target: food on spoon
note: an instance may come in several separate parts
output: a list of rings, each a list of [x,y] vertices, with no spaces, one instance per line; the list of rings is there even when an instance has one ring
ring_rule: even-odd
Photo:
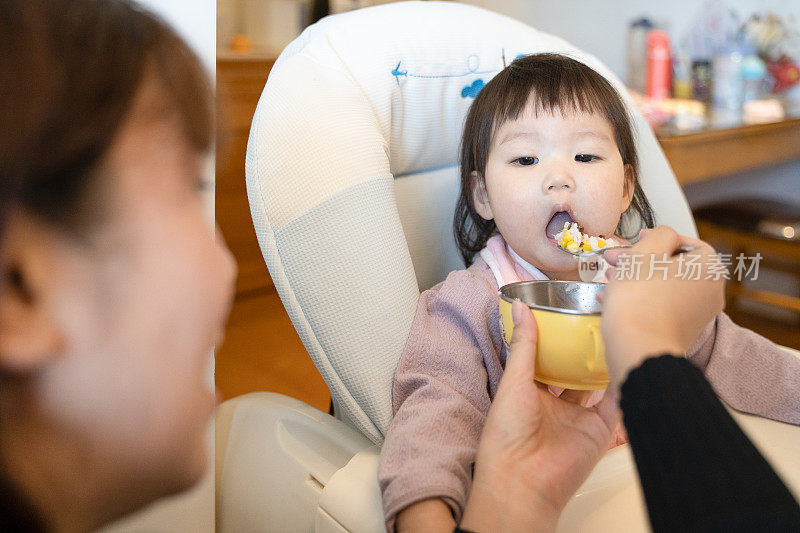
[[[617,246],[615,239],[592,236],[582,233],[577,223],[573,222],[565,222],[563,230],[556,234],[554,238],[558,246],[573,253],[584,253],[593,252],[609,246]]]

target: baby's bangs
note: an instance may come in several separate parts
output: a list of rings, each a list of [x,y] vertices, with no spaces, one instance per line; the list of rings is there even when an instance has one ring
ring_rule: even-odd
[[[572,113],[595,113],[605,116],[609,115],[608,105],[610,84],[598,74],[591,76],[587,74],[588,67],[582,64],[576,64],[576,60],[556,54],[537,54],[538,62],[527,61],[524,66],[517,63],[527,58],[517,59],[508,66],[506,89],[498,95],[499,101],[496,106],[493,124],[493,133],[506,122],[516,120],[527,108],[537,117],[540,113],[553,114],[558,111],[562,116]],[[558,63],[558,67],[553,69],[553,62]]]

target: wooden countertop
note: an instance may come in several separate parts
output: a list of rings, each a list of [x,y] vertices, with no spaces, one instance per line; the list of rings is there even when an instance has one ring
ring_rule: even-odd
[[[740,118],[721,115],[714,118],[711,126],[699,130],[684,132],[668,127],[656,128],[656,135],[680,184],[684,185],[742,171],[800,158],[800,112],[792,109],[784,120],[761,124],[743,124]]]

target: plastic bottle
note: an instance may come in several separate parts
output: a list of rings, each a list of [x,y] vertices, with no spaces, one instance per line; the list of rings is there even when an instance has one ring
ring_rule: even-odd
[[[712,65],[712,86],[713,102],[716,107],[732,110],[740,110],[743,99],[743,83],[741,70],[743,55],[740,47],[733,44],[727,44],[720,47],[714,57]]]
[[[765,84],[765,79],[767,72],[765,64],[758,56],[755,47],[751,46],[745,46],[742,51],[743,56],[741,67],[741,72],[743,87],[743,93],[742,98],[744,102],[758,99],[763,95]]]
[[[627,37],[627,84],[630,89],[643,95],[646,88],[647,48],[647,33],[652,30],[653,25],[648,18],[641,18],[632,22],[629,27]]]
[[[691,60],[687,52],[684,50],[675,54],[673,69],[673,97],[681,99],[691,99],[693,95]]]
[[[693,61],[692,68],[693,98],[706,104],[709,104],[711,100],[711,89],[712,81],[710,60],[705,59],[698,59]]]
[[[671,79],[671,57],[669,39],[665,31],[659,30],[652,30],[648,33],[647,40],[647,64],[646,95],[657,100],[670,97]]]

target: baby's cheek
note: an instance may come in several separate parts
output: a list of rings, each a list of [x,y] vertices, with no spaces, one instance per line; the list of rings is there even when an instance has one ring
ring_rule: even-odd
[[[620,197],[612,191],[607,188],[597,187],[591,187],[587,192],[586,197],[588,201],[587,212],[591,220],[594,233],[605,234],[612,232],[616,229],[620,216],[619,210],[621,203]]]

